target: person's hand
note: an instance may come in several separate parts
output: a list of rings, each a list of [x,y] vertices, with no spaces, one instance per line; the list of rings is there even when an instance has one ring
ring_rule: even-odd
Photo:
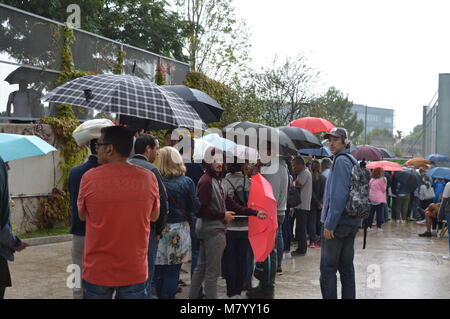
[[[159,235],[157,235],[156,238],[156,240],[160,240],[161,236]]]
[[[267,214],[265,212],[259,211],[258,210],[257,216],[258,218],[263,219],[267,218]]]
[[[24,242],[22,242],[20,246],[15,250],[18,252],[19,252],[27,248],[28,246],[29,248],[29,244],[28,244]]]
[[[224,220],[228,222],[229,221],[231,221],[235,219],[234,214],[235,216],[235,212],[230,211],[226,211],[225,214]]]
[[[319,204],[319,208],[320,210],[323,209],[323,204]]]
[[[294,187],[298,187],[297,188],[301,187],[300,181],[299,183],[296,179],[294,182]]]
[[[326,240],[329,240],[334,238],[334,231],[332,230],[324,229],[324,236]]]

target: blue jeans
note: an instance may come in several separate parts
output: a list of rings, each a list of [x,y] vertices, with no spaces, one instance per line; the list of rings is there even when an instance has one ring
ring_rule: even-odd
[[[191,280],[194,273],[195,267],[196,267],[200,249],[199,241],[198,241],[195,229],[196,219],[194,217],[190,225],[191,246],[192,247],[191,262]]]
[[[356,299],[356,294],[355,273],[353,264],[354,254],[354,245],[355,237],[358,231],[358,226],[339,224],[334,231],[334,238],[329,240],[325,239],[322,232],[321,252],[320,271],[320,283],[322,295],[324,299],[337,299],[337,278],[336,274],[339,270],[342,289],[342,299]]]
[[[83,280],[83,285],[84,299],[112,299],[114,292],[116,292],[115,299],[147,299],[147,289],[146,291],[147,282],[142,283],[133,285],[117,287],[111,287],[92,284],[87,282],[88,281]]]
[[[226,246],[223,255],[224,267],[223,271],[225,276],[226,282],[227,294],[229,297],[241,294],[245,281],[248,269],[247,258],[248,251],[250,244],[248,238],[248,231],[227,231],[226,236]]]
[[[155,265],[155,282],[157,295],[159,299],[174,299],[177,291],[179,281],[179,277],[182,264],[177,264],[173,265]]]
[[[278,225],[276,241],[277,257],[277,267],[281,267],[282,265],[283,256],[284,248],[283,235],[283,231],[282,227],[285,217],[286,216],[279,216],[281,215],[277,216]]]
[[[376,215],[377,227],[380,228],[383,223],[384,216],[383,215],[384,205],[386,204],[380,204],[376,205],[371,205],[370,212],[369,216],[366,221],[366,227],[371,228],[374,218],[375,213],[376,211]]]
[[[156,238],[156,234],[154,230],[152,229],[150,233],[149,241],[148,254],[148,274],[147,289],[147,293],[148,299],[152,299],[153,298],[152,291],[152,286],[154,281],[155,263],[157,252],[158,245],[159,241]]]

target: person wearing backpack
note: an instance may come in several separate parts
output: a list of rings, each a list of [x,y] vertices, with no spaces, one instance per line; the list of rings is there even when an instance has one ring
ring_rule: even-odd
[[[235,219],[229,222],[227,226],[226,239],[226,245],[223,256],[224,272],[226,282],[227,298],[239,298],[243,289],[249,265],[247,257],[251,248],[248,238],[248,216],[235,216]],[[227,165],[228,172],[222,183],[224,192],[234,199],[235,202],[242,206],[247,206],[247,202],[250,190],[251,180],[243,174],[244,168],[247,164],[232,163]]]
[[[321,220],[323,227],[321,246],[320,279],[321,292],[324,299],[337,299],[337,278],[336,274],[339,270],[342,289],[342,299],[356,299],[355,273],[353,261],[354,257],[354,245],[355,237],[359,229],[362,225],[362,218],[358,218],[359,214],[355,217],[349,216],[347,210],[349,198],[352,203],[355,199],[350,197],[350,193],[355,188],[352,188],[352,177],[355,170],[360,169],[356,161],[350,154],[350,142],[348,138],[347,130],[343,128],[333,128],[324,136],[329,142],[329,147],[334,156],[334,162],[330,173],[326,183]],[[363,200],[368,202],[368,187],[366,187],[366,191]]]

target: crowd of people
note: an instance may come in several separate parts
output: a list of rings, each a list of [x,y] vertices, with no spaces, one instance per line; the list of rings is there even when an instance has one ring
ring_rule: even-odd
[[[267,150],[270,162],[265,165],[258,161],[241,163],[235,158],[227,163],[223,152],[213,147],[207,150],[201,163],[193,161],[194,145],[192,140],[190,149],[177,150],[169,136],[160,150],[158,138],[141,132],[134,133],[124,126],[109,126],[101,129],[101,135],[89,141],[91,153],[87,161],[70,171],[69,183],[72,217],[70,232],[73,236],[72,247],[72,261],[82,269],[82,285],[73,289],[74,299],[132,298],[141,299],[173,299],[180,290],[182,265],[191,261],[191,282],[188,295],[190,299],[219,299],[217,290],[218,280],[222,275],[226,282],[226,295],[221,298],[236,299],[246,297],[250,299],[274,299],[276,274],[282,274],[282,259],[306,255],[309,249],[321,249],[320,272],[320,285],[323,298],[337,299],[337,273],[339,271],[343,298],[356,298],[354,260],[354,243],[357,232],[364,226],[370,231],[374,225],[381,232],[382,225],[392,219],[401,224],[415,217],[426,220],[427,232],[420,236],[429,237],[434,223],[450,216],[445,208],[450,197],[450,185],[441,180],[432,181],[421,171],[422,184],[416,190],[396,179],[396,175],[379,168],[369,171],[363,161],[360,166],[368,175],[370,207],[369,217],[365,220],[345,214],[355,161],[350,154],[348,134],[344,128],[336,128],[325,134],[334,159],[324,158],[320,161],[309,156],[307,161],[301,156],[280,156]],[[277,203],[277,217],[278,227],[274,248],[264,262],[255,262],[248,234],[248,216],[266,219],[268,213],[249,208],[247,204],[253,176],[259,173],[270,183]],[[1,222],[0,243],[0,298],[11,284],[7,261],[12,261],[14,252],[24,250],[28,246],[12,234],[9,218],[9,198],[6,167],[2,161],[0,167]],[[424,195],[430,187],[434,190],[433,199]],[[253,286],[253,278],[259,279],[257,286]],[[296,249],[291,249],[294,241]]]

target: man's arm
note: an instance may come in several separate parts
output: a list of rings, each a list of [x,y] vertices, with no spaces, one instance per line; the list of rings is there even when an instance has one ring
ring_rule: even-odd
[[[89,173],[85,173],[81,179],[80,188],[77,201],[78,213],[79,217],[81,221],[86,221],[87,213],[88,213],[86,205],[85,197],[87,193],[88,185],[88,181],[87,174]]]
[[[329,208],[327,217],[324,224],[324,228],[328,230],[334,231],[345,208],[348,198],[351,179],[351,173],[353,165],[350,159],[347,159],[343,156],[336,159],[334,170],[334,174],[336,174],[333,179],[329,190],[330,195]]]
[[[155,198],[151,212],[150,217],[150,218],[152,222],[156,222],[158,220],[160,212],[160,195],[159,191],[158,182],[155,174],[151,172],[149,172],[151,176],[151,182],[152,188],[151,193],[154,198]]]

